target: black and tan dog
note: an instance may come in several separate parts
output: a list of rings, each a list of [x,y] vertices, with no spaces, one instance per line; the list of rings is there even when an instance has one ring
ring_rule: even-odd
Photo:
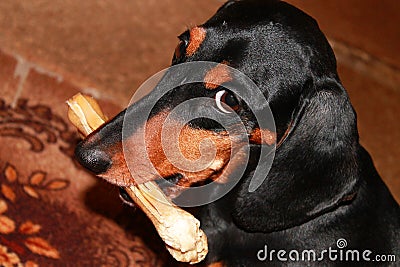
[[[171,164],[160,150],[159,132],[167,114],[175,106],[189,99],[199,97],[217,98],[238,114],[249,133],[251,145],[250,161],[245,172],[237,186],[220,200],[204,206],[196,215],[209,239],[210,251],[206,259],[208,263],[221,262],[226,266],[305,265],[355,265],[356,258],[348,263],[336,242],[340,239],[348,240],[345,249],[359,250],[359,261],[376,260],[375,256],[394,254],[400,261],[400,209],[376,171],[369,155],[359,143],[355,113],[337,74],[335,57],[331,48],[315,21],[306,14],[286,3],[274,0],[241,0],[228,2],[206,23],[183,33],[173,59],[173,65],[196,61],[210,61],[220,63],[204,75],[204,83],[179,86],[166,94],[156,104],[149,117],[133,122],[127,138],[133,147],[139,131],[144,128],[149,130],[145,138],[148,145],[148,155],[160,176],[183,186],[193,186],[211,180],[218,180],[229,160],[230,143],[221,125],[207,119],[199,119],[190,122],[182,129],[183,155],[190,157],[203,138],[211,138],[217,145],[218,166],[195,173],[182,171]],[[122,153],[122,119],[128,113],[137,118],[155,96],[150,93],[80,143],[76,150],[76,156],[83,166],[116,185],[125,186],[133,183]],[[232,79],[226,64],[244,73],[261,89],[267,102],[251,109],[237,95],[221,86]],[[265,180],[255,192],[248,192],[251,174],[258,163],[260,146],[274,144],[278,144],[271,170],[265,174]],[[269,105],[273,113],[276,125],[276,133],[259,127],[250,110],[261,110]],[[224,115],[220,104],[190,108]],[[302,250],[315,250],[319,253],[315,259],[302,259]],[[139,169],[144,168],[140,163],[144,156],[139,153],[133,158]],[[140,177],[136,182],[145,182],[147,177]],[[329,247],[338,251],[329,251]]]

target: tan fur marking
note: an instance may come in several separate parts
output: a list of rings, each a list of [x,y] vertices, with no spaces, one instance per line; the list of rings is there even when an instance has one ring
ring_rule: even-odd
[[[207,72],[204,79],[205,87],[210,90],[213,90],[217,88],[222,84],[226,82],[232,81],[232,76],[230,71],[228,67],[228,62],[226,61],[221,62],[223,63],[218,64],[218,65]]]
[[[218,262],[212,263],[206,266],[209,267],[225,267],[226,265],[221,261],[222,262]]]
[[[287,137],[288,136],[293,124],[293,121],[291,121],[288,126],[288,127],[283,135],[279,141],[277,145],[277,147],[280,147],[283,142],[284,142]]]
[[[188,56],[192,56],[199,48],[205,39],[206,35],[206,31],[204,28],[200,27],[195,27],[190,30],[190,38],[188,46],[186,50],[186,55]]]
[[[263,129],[257,128],[253,130],[249,138],[249,139],[251,143],[260,144],[264,144],[271,145],[275,143],[277,138],[276,135],[276,133],[271,131],[267,129]]]

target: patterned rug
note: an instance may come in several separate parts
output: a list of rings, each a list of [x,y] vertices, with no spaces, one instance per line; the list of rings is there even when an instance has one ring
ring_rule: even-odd
[[[0,85],[2,89],[0,97],[0,266],[170,266],[177,266],[167,252],[151,224],[141,211],[124,206],[119,199],[117,189],[88,173],[77,164],[73,157],[73,150],[79,138],[74,127],[67,121],[65,100],[81,90],[57,77],[42,72],[34,68],[29,68],[24,79],[15,74],[19,64],[13,57],[0,53],[0,63],[4,66],[0,70]],[[110,116],[121,109],[103,101],[101,104]],[[24,90],[20,90],[22,81]]]

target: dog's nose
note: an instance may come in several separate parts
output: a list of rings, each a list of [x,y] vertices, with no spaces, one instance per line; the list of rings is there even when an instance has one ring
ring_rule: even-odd
[[[108,155],[103,151],[95,147],[88,147],[84,145],[84,142],[82,142],[75,148],[75,155],[78,161],[82,166],[96,174],[100,174],[106,172],[112,164],[112,162]]]

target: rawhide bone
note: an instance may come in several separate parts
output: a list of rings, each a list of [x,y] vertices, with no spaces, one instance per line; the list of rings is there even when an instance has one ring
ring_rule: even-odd
[[[194,216],[178,207],[171,202],[154,182],[150,181],[145,183],[131,186],[124,188],[133,200],[137,206],[141,208],[153,223],[158,233],[166,245],[166,247],[172,256],[178,261],[194,264],[203,260],[208,252],[207,238],[204,232],[200,228],[200,223]],[[92,97],[79,93],[67,101],[69,107],[68,114],[69,119],[78,129],[83,136],[86,136],[99,127],[107,120],[96,101]]]

